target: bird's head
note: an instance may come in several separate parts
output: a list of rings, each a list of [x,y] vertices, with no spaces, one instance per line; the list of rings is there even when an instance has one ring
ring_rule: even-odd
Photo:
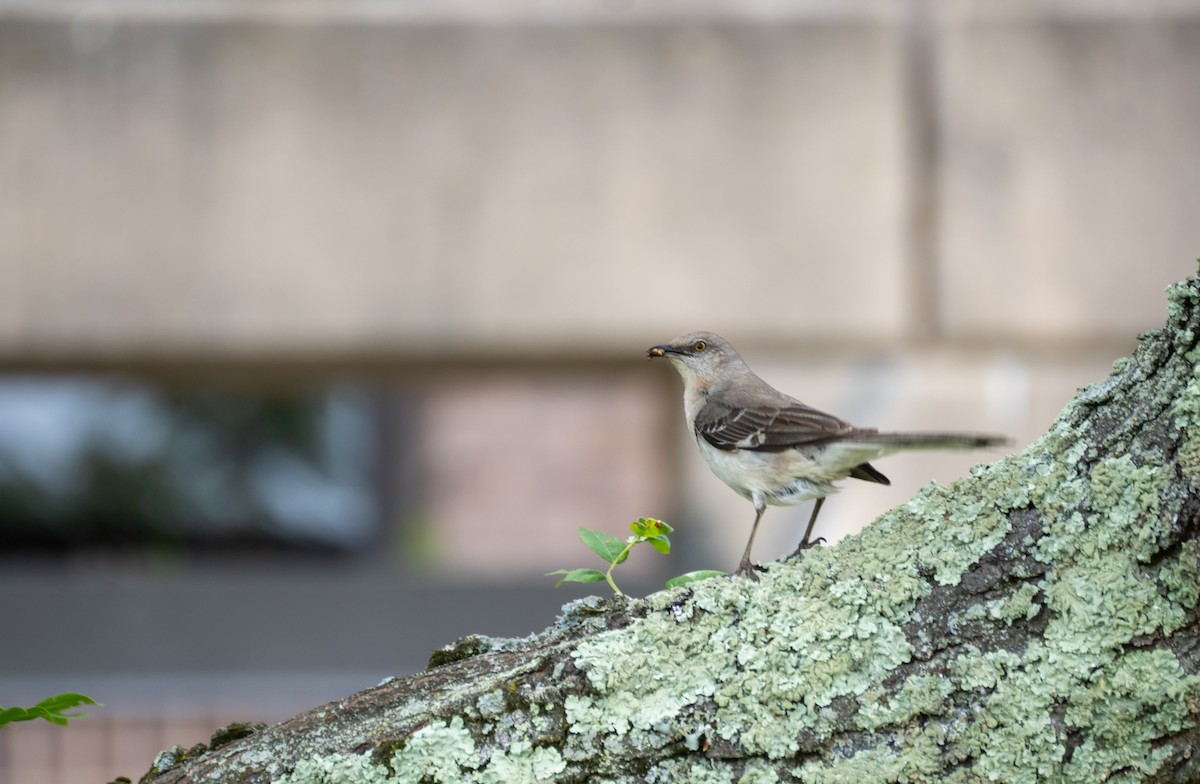
[[[686,383],[696,381],[705,385],[720,377],[729,365],[741,361],[739,355],[727,341],[715,333],[699,331],[686,334],[666,343],[650,347],[647,351],[647,358],[664,358],[669,359]]]

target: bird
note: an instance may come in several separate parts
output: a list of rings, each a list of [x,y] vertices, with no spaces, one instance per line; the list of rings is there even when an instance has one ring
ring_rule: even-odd
[[[950,432],[881,432],[874,428],[860,428],[777,390],[754,373],[730,343],[715,333],[697,330],[646,350],[647,359],[666,358],[682,377],[684,410],[687,424],[706,463],[719,479],[754,505],[755,516],[748,541],[735,575],[758,579],[750,558],[755,534],[767,506],[791,506],[814,500],[814,507],[795,555],[824,540],[811,540],[813,528],[825,498],[839,489],[834,484],[846,477],[890,486],[890,480],[868,461],[896,452],[920,449],[972,449],[1007,443],[1003,436]]]

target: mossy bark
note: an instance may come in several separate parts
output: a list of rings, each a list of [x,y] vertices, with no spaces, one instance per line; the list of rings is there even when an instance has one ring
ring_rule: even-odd
[[[161,755],[145,782],[447,782],[584,781],[660,782],[1198,781],[1200,737],[1200,377],[1200,283],[1195,276],[1171,288],[1167,326],[1144,336],[1135,354],[1116,363],[1111,377],[1079,393],[1044,436],[1024,450],[949,486],[931,486],[854,537],[767,568],[759,582],[722,577],[637,600],[575,601],[544,633],[518,640],[467,638],[436,654],[432,667],[215,747]]]

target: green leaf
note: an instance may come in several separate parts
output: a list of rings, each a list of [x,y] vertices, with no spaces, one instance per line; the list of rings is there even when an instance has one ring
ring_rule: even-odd
[[[25,709],[16,707],[0,709],[0,726],[16,721],[29,720],[36,717],[30,714]]]
[[[579,538],[584,544],[606,562],[610,564],[623,562],[627,557],[626,544],[612,535],[600,531],[579,527]]]
[[[36,707],[59,713],[66,709],[75,707],[81,705],[96,705],[97,703],[91,698],[81,694],[75,693],[64,693],[39,702]]]
[[[84,713],[64,713],[65,710],[80,705],[100,705],[91,698],[77,693],[64,693],[44,700],[29,709],[16,707],[8,708],[0,708],[0,726],[17,721],[25,721],[40,718],[58,725],[67,725],[68,719],[82,717]]]
[[[33,709],[36,716],[56,725],[63,726],[68,725],[68,718],[63,715],[41,709]]]
[[[590,583],[604,581],[606,578],[604,573],[594,569],[581,568],[571,570],[561,569],[546,574],[545,576],[564,575],[555,585],[556,588],[560,586],[565,582]]]
[[[660,535],[646,539],[656,550],[665,555],[670,554],[670,542],[666,535]]]
[[[653,518],[648,518],[642,517],[630,524],[631,530],[637,535],[647,539],[664,534],[668,534],[673,532],[673,528],[664,522]]]
[[[725,573],[717,570],[698,570],[683,574],[670,579],[666,583],[666,588],[673,588],[680,587],[695,582],[718,576],[725,576]]]

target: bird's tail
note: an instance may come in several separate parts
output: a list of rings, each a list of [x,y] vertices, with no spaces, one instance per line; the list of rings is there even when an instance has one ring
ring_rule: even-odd
[[[846,469],[853,478],[888,484],[887,478],[871,466],[868,461],[894,453],[908,450],[971,449],[1006,444],[1009,439],[995,435],[945,432],[903,433],[882,433],[868,429],[860,429],[843,434],[823,448],[820,463],[833,480],[844,477]]]
[[[850,434],[846,440],[865,445],[877,445],[892,450],[923,449],[969,449],[1003,445],[1009,441],[1006,437],[987,434],[957,433],[949,432],[912,432],[884,433],[868,430],[864,430]]]

